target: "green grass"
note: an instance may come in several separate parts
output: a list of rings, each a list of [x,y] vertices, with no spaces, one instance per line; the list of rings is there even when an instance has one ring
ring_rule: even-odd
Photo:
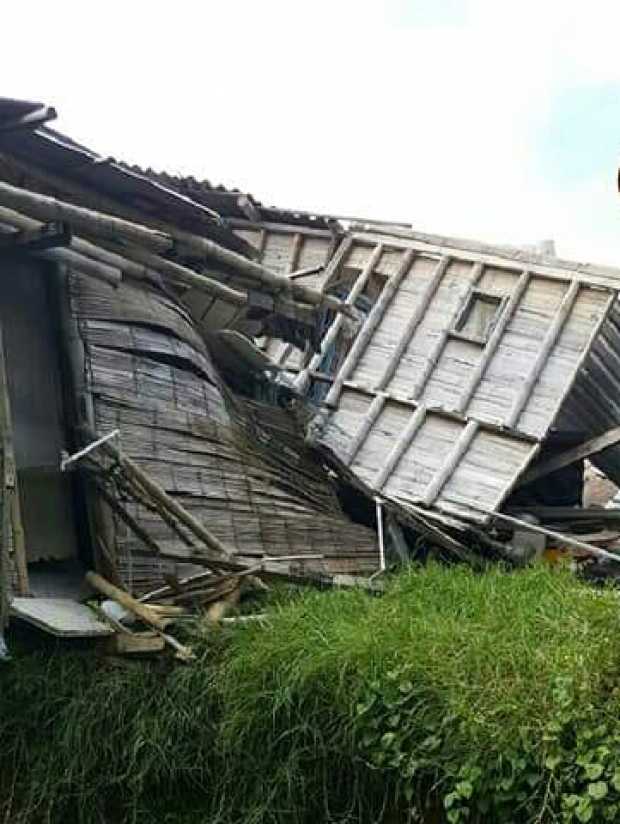
[[[527,822],[620,820],[620,604],[614,591],[594,591],[565,573],[540,567],[509,573],[494,568],[480,575],[464,567],[448,568],[433,565],[397,576],[381,599],[359,591],[309,592],[271,608],[268,626],[253,625],[194,639],[200,660],[185,667],[169,663],[113,665],[86,652],[20,650],[12,664],[0,669],[0,808],[7,822],[117,822],[149,820],[182,824],[282,824],[428,821]]]

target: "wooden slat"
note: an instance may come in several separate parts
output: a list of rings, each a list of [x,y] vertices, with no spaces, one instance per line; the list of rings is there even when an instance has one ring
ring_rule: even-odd
[[[387,399],[387,395],[377,395],[372,402],[365,416],[359,429],[356,433],[351,442],[346,460],[346,464],[350,466],[353,462],[360,448],[366,439],[373,425],[385,406]]]
[[[459,316],[463,308],[465,302],[469,297],[470,292],[468,292],[459,303],[447,328],[443,329],[428,357],[423,368],[422,373],[414,385],[409,396],[413,399],[419,398],[423,392],[442,354],[448,340],[453,330],[456,320]],[[470,288],[474,288],[482,276],[484,269],[483,263],[477,262],[472,266]]]
[[[456,469],[460,461],[468,449],[479,428],[479,422],[472,420],[466,424],[451,451],[431,480],[424,494],[424,501],[425,505],[430,506],[434,503],[443,488]]]
[[[308,366],[299,374],[295,384],[298,391],[303,392],[307,388],[310,372],[317,369],[324,355],[335,342],[339,332],[344,322],[344,316],[337,315],[322,341],[321,350],[312,357]],[[380,242],[373,250],[344,303],[349,306],[353,306],[355,302],[362,292],[383,252],[383,246]],[[336,267],[330,273],[329,278],[333,277]]]
[[[388,455],[386,460],[375,476],[373,483],[374,488],[379,491],[382,489],[410,444],[413,438],[422,425],[425,419],[427,410],[422,404],[415,410],[403,432]]]
[[[527,377],[516,396],[509,414],[505,422],[507,427],[515,427],[528,401],[532,391],[552,350],[556,343],[566,320],[572,310],[578,295],[581,285],[579,281],[573,280],[560,305],[546,334],[539,351]]]
[[[339,371],[337,376],[324,402],[326,406],[336,406],[338,402],[344,383],[354,371],[358,364],[402,281],[410,269],[415,256],[414,250],[406,250],[397,271],[386,283],[363,326]]]
[[[379,390],[383,389],[389,384],[397,369],[401,359],[409,344],[430,303],[437,291],[451,259],[443,256],[438,262],[431,278],[420,297],[412,315],[409,320],[379,382],[375,388]]]
[[[514,314],[529,283],[530,273],[526,270],[520,276],[501,315],[490,336],[481,355],[480,359],[456,406],[458,411],[464,412],[484,375],[494,355],[510,321]]]
[[[301,233],[297,232],[294,236],[292,245],[291,256],[289,263],[289,275],[295,272],[297,268],[303,244],[303,236]]]

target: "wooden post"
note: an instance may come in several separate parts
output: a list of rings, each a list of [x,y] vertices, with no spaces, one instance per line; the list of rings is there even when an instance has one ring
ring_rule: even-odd
[[[416,253],[413,249],[408,249],[404,253],[398,270],[387,282],[355,340],[344,362],[340,368],[337,376],[324,401],[325,405],[333,407],[337,405],[344,384],[354,372],[357,366],[403,279],[409,271]]]
[[[463,392],[457,405],[457,411],[464,412],[484,375],[489,364],[496,351],[505,331],[519,304],[529,284],[530,276],[529,271],[524,271],[520,276],[501,315],[490,336],[481,355],[480,359]]]
[[[573,279],[553,319],[543,340],[535,360],[525,380],[518,391],[509,414],[505,422],[506,427],[515,428],[527,403],[533,388],[538,379],[549,356],[576,301],[581,285],[578,279]]]
[[[4,475],[2,479],[2,492],[4,496],[4,506],[8,507],[12,532],[14,557],[19,595],[29,595],[29,585],[25,539],[21,515],[21,509],[19,497],[19,489],[13,442],[12,419],[3,335],[0,327],[0,429],[2,440]]]
[[[424,422],[427,410],[425,406],[419,405],[411,416],[408,423],[388,455],[384,464],[378,471],[373,481],[373,487],[378,491],[382,490],[389,477],[399,462],[411,441]]]
[[[296,380],[296,389],[302,393],[307,387],[309,380],[310,373],[317,369],[324,355],[335,342],[342,326],[344,321],[342,314],[334,319],[322,342],[321,351],[313,356],[308,366],[298,376]],[[354,306],[355,302],[362,292],[383,252],[383,244],[378,243],[370,255],[364,267],[355,281],[351,290],[345,301],[345,305],[349,307]]]
[[[421,295],[406,326],[381,378],[375,388],[381,390],[386,388],[396,372],[401,359],[409,345],[418,326],[425,314],[439,286],[451,259],[446,256],[438,261],[432,276]]]

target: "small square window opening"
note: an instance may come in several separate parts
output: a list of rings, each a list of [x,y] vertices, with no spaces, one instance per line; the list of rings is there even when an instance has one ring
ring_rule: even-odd
[[[470,296],[463,310],[456,321],[454,329],[460,335],[481,342],[486,342],[499,316],[503,303],[502,297],[484,292],[474,291]]]

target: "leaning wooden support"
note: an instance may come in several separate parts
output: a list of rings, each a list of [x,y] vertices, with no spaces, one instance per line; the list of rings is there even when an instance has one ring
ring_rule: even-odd
[[[620,442],[620,427],[615,427],[603,433],[563,452],[547,459],[534,466],[523,475],[517,485],[519,487],[537,480],[574,463],[596,454]]]
[[[486,344],[480,358],[461,395],[457,404],[457,411],[464,413],[471,399],[483,378],[488,367],[497,350],[507,328],[528,286],[530,279],[530,273],[526,270],[520,276],[501,315]]]
[[[432,506],[440,494],[443,488],[457,468],[461,460],[469,448],[472,441],[478,432],[480,425],[478,421],[470,420],[462,430],[451,451],[431,480],[424,493],[423,500],[426,506]]]
[[[599,548],[595,546],[538,525],[535,525],[523,520],[476,505],[475,507],[468,505],[473,509],[490,516],[495,519],[509,523],[522,529],[544,535],[571,547],[588,553],[595,557],[620,563],[620,554],[617,555]]]
[[[121,468],[151,496],[171,513],[182,523],[210,549],[226,557],[232,556],[232,551],[172,497],[137,464],[110,441],[102,443],[100,448],[115,459]],[[98,436],[94,435],[93,440]]]
[[[340,315],[333,321],[322,342],[320,352],[314,354],[309,363],[297,377],[295,383],[297,390],[302,393],[307,388],[312,372],[318,369],[322,359],[336,341],[344,322],[344,318]],[[383,246],[380,242],[371,253],[364,267],[355,281],[350,292],[344,304],[352,310],[357,299],[363,291],[383,253]]]

